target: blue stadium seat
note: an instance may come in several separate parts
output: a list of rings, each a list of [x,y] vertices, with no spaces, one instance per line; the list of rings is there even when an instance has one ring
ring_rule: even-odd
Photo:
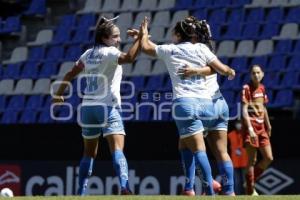
[[[281,7],[278,7],[270,9],[267,15],[266,16],[266,20],[265,18],[266,23],[277,23],[282,21],[284,15],[284,11]]]
[[[231,4],[231,0],[214,0],[213,3],[214,1],[213,7],[218,8],[225,8],[230,6]]]
[[[209,24],[222,24],[226,23],[227,16],[226,15],[226,10],[222,9],[214,9],[210,15],[209,16],[208,20]]]
[[[164,75],[157,75],[155,76],[149,76],[148,79],[147,83],[145,87],[145,90],[148,91],[152,90],[154,91],[158,91],[162,89],[163,87]]]
[[[25,108],[26,109],[28,110],[33,109],[39,110],[40,109],[43,107],[43,103],[44,97],[43,95],[33,95],[29,97],[26,103]]]
[[[226,101],[229,106],[233,105],[235,104],[234,100],[235,102],[235,92],[232,90],[224,90],[223,92],[222,90],[222,94]]]
[[[211,7],[213,5],[213,1],[209,0],[195,0],[194,5],[193,3],[193,8],[198,9]]]
[[[207,10],[201,9],[203,10],[197,10],[192,13],[192,15],[196,17],[196,18],[200,20],[207,19],[207,14],[208,16]]]
[[[62,29],[56,29],[55,33],[51,42],[52,45],[63,44],[69,41],[70,41],[71,35],[71,31],[70,29],[66,29],[60,28]]]
[[[263,69],[266,68],[268,60],[268,57],[266,56],[257,56],[259,57],[254,57],[252,58],[250,66],[254,65],[255,64],[260,65]]]
[[[251,0],[233,0],[231,3],[231,7],[242,7],[246,4],[250,4],[251,2]]]
[[[291,58],[287,66],[286,71],[296,71],[300,72],[300,57],[297,55],[296,55],[292,57]]]
[[[42,46],[36,46],[38,47],[34,47],[30,49],[29,55],[27,60],[30,61],[39,61],[43,59],[44,59],[45,53],[45,48]]]
[[[7,34],[14,32],[21,32],[21,21],[19,16],[10,16],[12,17],[8,17],[5,22],[1,29],[0,35],[1,34],[5,34],[9,33]]]
[[[10,110],[6,110],[2,116],[1,123],[2,124],[16,124],[18,120],[18,112],[13,112]]]
[[[212,36],[213,40],[220,40],[222,36],[221,35],[221,25],[217,24],[211,24],[210,22],[211,33],[212,31]]]
[[[139,91],[144,89],[145,81],[144,77],[142,76],[133,76],[135,77],[131,77],[130,82],[131,80],[134,85],[135,89],[135,91]]]
[[[221,89],[225,90],[229,90],[233,89],[237,90],[241,89],[242,85],[241,84],[241,79],[242,75],[240,74],[236,74],[236,76],[233,80],[229,80],[225,78],[224,81],[221,86]]]
[[[175,5],[173,9],[176,10],[184,10],[192,8],[193,2],[193,0],[177,0]]]
[[[22,113],[21,111],[21,116],[19,122],[19,123],[24,124],[31,124],[36,123],[37,115],[37,111],[33,109],[28,109],[24,110]]]
[[[2,80],[2,77],[4,68],[0,62],[0,80]]]
[[[276,55],[271,57],[269,62],[265,70],[266,71],[270,72],[271,71],[283,71],[285,69],[286,65],[286,57],[283,55]]]
[[[51,61],[59,61],[63,59],[64,55],[64,50],[63,46],[51,46],[47,51],[45,58],[45,60],[46,62]]]
[[[280,40],[276,43],[274,51],[274,54],[285,54],[285,55],[290,52],[292,51],[293,41],[291,40]]]
[[[81,100],[77,94],[76,93],[74,94],[73,92],[73,95],[71,97],[66,100],[66,102],[70,103],[72,106],[74,111],[75,110],[76,110],[78,106],[81,102]]]
[[[274,108],[285,107],[289,107],[293,106],[293,101],[294,97],[293,92],[292,90],[281,90],[279,91],[278,91],[274,98],[273,103],[268,105],[270,106],[268,107]]]
[[[275,23],[267,23],[262,25],[262,30],[259,38],[262,39],[268,39],[279,34],[279,24]]]
[[[17,63],[13,64],[9,64],[4,68],[2,78],[5,79],[19,79],[20,75],[21,69],[22,64],[20,63]]]
[[[298,54],[300,54],[300,40],[297,40],[297,41],[293,49],[293,53]]]
[[[299,73],[296,73],[292,71],[290,71],[285,73],[284,72],[283,77],[279,84],[274,87],[276,89],[290,89],[294,87],[295,84],[296,86],[298,81],[299,75]]]
[[[269,89],[268,90],[267,88],[266,93],[268,100],[268,102],[267,107],[268,105],[268,104],[272,104],[274,100],[274,94],[273,90]]]
[[[76,15],[70,14],[66,15],[62,16],[62,17],[57,27],[57,30],[61,30],[61,29],[65,30],[69,30],[73,27],[76,26]]]
[[[168,75],[166,79],[165,77],[165,83],[163,87],[163,91],[171,91],[172,89],[172,84],[171,80],[169,76]]]
[[[91,41],[89,41],[90,37],[90,33],[89,29],[85,28],[80,28],[82,29],[77,29],[77,32],[76,30],[75,34],[69,42],[73,44],[87,44]]]
[[[254,8],[249,10],[247,16],[246,14],[246,18],[245,22],[249,23],[253,22],[251,23],[260,23],[264,21],[264,14],[265,16],[264,9],[262,8]]]
[[[28,9],[28,10],[23,13],[25,15],[39,15],[43,16],[46,15],[47,10],[46,7],[46,0],[32,0],[30,5]]]
[[[40,77],[38,78],[48,78],[52,76],[57,74],[57,67],[58,63],[54,61],[48,61],[50,62],[45,62],[41,67],[40,72],[38,76]]]
[[[233,9],[231,10],[229,15],[228,16],[228,23],[235,23],[235,22],[239,23],[243,21],[244,19],[244,10],[240,8],[236,9]]]
[[[242,34],[241,38],[246,39],[258,39],[258,37],[260,33],[260,24],[258,23],[248,23],[243,26]]]
[[[277,85],[279,84],[280,80],[280,73],[276,72],[268,72],[270,73],[265,73],[265,75],[263,79],[263,84],[264,84],[266,88],[270,88],[272,89]]]
[[[39,68],[39,63],[34,61],[32,62],[28,61],[30,62],[26,62],[23,68],[21,73],[20,78],[27,78],[36,79],[38,78]]]
[[[44,124],[47,123],[52,123],[55,121],[51,118],[50,114],[50,110],[49,108],[45,108],[40,114],[38,117],[38,118],[37,122],[40,123]]]
[[[74,113],[69,107],[65,106],[59,106],[61,107],[57,108],[57,115],[54,115],[60,118],[69,118],[70,116],[70,119],[66,119],[58,120],[55,122],[62,123],[70,123],[75,122],[75,117]]]
[[[66,61],[74,61],[78,60],[81,54],[82,54],[82,50],[80,46],[78,45],[71,45],[73,46],[69,46],[66,51],[64,59]]]
[[[5,111],[7,102],[7,96],[1,95],[0,96],[0,113],[4,111]]]
[[[246,57],[234,57],[231,62],[230,66],[234,68],[237,72],[248,72],[248,58]]]
[[[7,109],[15,111],[19,111],[24,109],[25,105],[25,96],[23,95],[12,95],[10,99],[7,106]]]
[[[236,40],[240,39],[241,31],[242,31],[242,27],[240,23],[234,22],[236,23],[231,23],[227,25],[227,29],[223,35],[222,34],[222,39],[229,40]]]
[[[153,113],[153,107],[152,107],[148,105],[143,105],[137,108],[139,110],[135,112],[136,114],[137,119],[135,120],[140,121],[152,121]]]
[[[81,29],[90,29],[88,28],[96,25],[96,16],[93,14],[84,14],[82,15],[81,16],[78,21],[77,24],[76,28]]]
[[[293,22],[300,23],[300,7],[294,7],[290,8],[286,16],[285,21],[286,22]]]

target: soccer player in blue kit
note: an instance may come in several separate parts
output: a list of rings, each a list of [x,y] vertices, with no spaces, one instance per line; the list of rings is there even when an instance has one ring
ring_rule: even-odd
[[[179,72],[185,76],[188,77],[199,75],[206,75],[206,83],[212,98],[215,110],[215,120],[204,121],[204,126],[208,133],[206,139],[213,154],[217,161],[217,165],[219,170],[219,174],[222,178],[221,182],[222,186],[221,190],[221,194],[234,196],[234,190],[233,167],[231,159],[227,151],[227,130],[229,114],[228,106],[220,91],[217,79],[217,74],[213,72],[208,66],[202,68],[188,67],[180,69]],[[204,19],[200,21],[192,16],[186,18],[184,22],[194,24],[196,32],[193,43],[196,43],[201,46],[207,46],[206,51],[203,51],[205,55],[211,57],[213,61],[207,64],[221,74],[224,75],[234,76],[234,71],[221,63],[211,51],[212,49],[210,28]],[[182,162],[186,177],[186,181],[183,193],[181,194],[193,196],[195,195],[194,188],[195,166],[193,156],[191,151],[179,140],[179,149],[181,156]],[[228,77],[231,79],[234,77]]]
[[[97,24],[95,32],[95,43],[94,47],[87,50],[80,56],[72,70],[65,75],[63,81],[69,82],[75,78],[82,71],[85,76],[87,85],[85,89],[80,112],[81,114],[79,123],[82,124],[82,132],[84,147],[84,152],[80,163],[79,174],[79,184],[78,195],[85,195],[89,176],[91,176],[93,169],[93,163],[98,151],[99,139],[98,139],[101,134],[107,139],[112,157],[114,169],[119,178],[121,194],[125,195],[132,194],[128,181],[128,166],[127,161],[123,153],[125,133],[120,113],[121,100],[120,93],[120,87],[122,75],[122,68],[121,64],[132,63],[137,56],[140,45],[140,38],[137,38],[127,53],[121,52],[118,48],[121,42],[119,29],[112,21],[102,17]],[[53,103],[59,103],[64,101],[63,94],[68,84],[62,83],[60,86],[53,99]]]
[[[191,151],[196,165],[202,171],[203,179],[204,193],[207,195],[214,195],[213,186],[213,181],[211,169],[207,155],[203,135],[205,121],[214,117],[214,107],[211,95],[206,84],[206,81],[204,76],[183,77],[178,71],[186,66],[197,67],[202,66],[206,66],[210,64],[214,64],[216,57],[212,54],[207,53],[209,50],[206,45],[199,45],[192,44],[193,35],[195,34],[195,27],[191,24],[181,21],[177,22],[173,30],[172,40],[175,44],[163,45],[157,45],[150,41],[148,35],[148,22],[146,18],[141,25],[141,30],[143,35],[141,41],[142,51],[149,55],[157,57],[165,62],[172,82],[173,98],[173,103],[172,114],[177,126],[181,143]]]

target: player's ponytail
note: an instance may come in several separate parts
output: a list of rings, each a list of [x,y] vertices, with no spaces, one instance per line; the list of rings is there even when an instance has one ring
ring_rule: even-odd
[[[211,51],[214,51],[212,40],[212,36],[209,24],[205,21],[207,20],[199,20],[201,21],[197,21],[195,25],[196,25],[196,30],[198,38],[198,41],[207,45]]]
[[[181,42],[190,41],[192,41],[191,40],[195,33],[196,28],[194,24],[189,22],[187,22],[184,20],[182,21],[177,22],[174,28],[174,32],[180,35],[181,39]]]
[[[96,26],[95,35],[95,46],[99,45],[100,44],[104,44],[103,39],[103,38],[107,38],[112,34],[112,30],[114,26],[117,26],[113,23],[113,19],[114,20],[118,18],[118,16],[112,19],[108,19],[104,17],[101,17],[98,21]]]

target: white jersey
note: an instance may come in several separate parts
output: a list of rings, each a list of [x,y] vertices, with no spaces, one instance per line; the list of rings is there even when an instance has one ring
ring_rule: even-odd
[[[217,81],[217,74],[211,74],[213,75],[206,76],[206,85],[208,88],[210,94],[212,98],[213,99],[217,99],[222,96],[221,92],[220,91],[219,85]]]
[[[97,105],[104,104],[110,106],[121,106],[120,87],[122,76],[122,69],[121,65],[118,65],[118,59],[121,53],[120,50],[115,47],[98,46],[87,50],[80,58],[77,62],[82,62],[84,69],[84,73],[83,75],[86,79],[86,87],[84,93],[82,105]]]
[[[209,49],[206,45],[194,44],[188,42],[184,42],[186,43],[163,45],[159,45],[155,47],[156,53],[158,57],[164,61],[167,67],[172,83],[173,95],[173,99],[184,97],[192,97],[197,98],[212,99],[210,93],[206,84],[206,78],[203,76],[193,76],[188,78],[184,78],[177,74],[178,69],[183,67],[187,64],[192,67],[202,67],[207,65],[211,62],[217,58]]]

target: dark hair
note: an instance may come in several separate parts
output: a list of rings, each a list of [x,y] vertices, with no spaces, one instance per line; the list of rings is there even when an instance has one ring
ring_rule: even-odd
[[[181,41],[179,42],[191,41],[193,36],[194,36],[195,32],[195,28],[196,28],[194,24],[193,23],[189,23],[183,20],[184,21],[181,21],[177,22],[173,30],[175,34],[176,33],[179,34],[181,38]]]
[[[257,64],[253,64],[250,68],[249,70],[251,73],[254,67],[259,67],[263,73],[263,71],[264,71],[262,66]]]
[[[104,38],[108,38],[112,33],[112,30],[114,26],[116,26],[112,21],[105,18],[106,17],[101,17],[99,21],[97,23],[95,33],[95,45],[101,44],[105,44],[102,39]]]
[[[214,50],[212,42],[212,36],[209,24],[205,21],[207,20],[199,20],[195,17],[194,16],[190,16],[184,19],[187,23],[191,23],[195,25],[195,35],[197,39],[198,42],[202,43],[207,45],[211,51],[215,51]]]

